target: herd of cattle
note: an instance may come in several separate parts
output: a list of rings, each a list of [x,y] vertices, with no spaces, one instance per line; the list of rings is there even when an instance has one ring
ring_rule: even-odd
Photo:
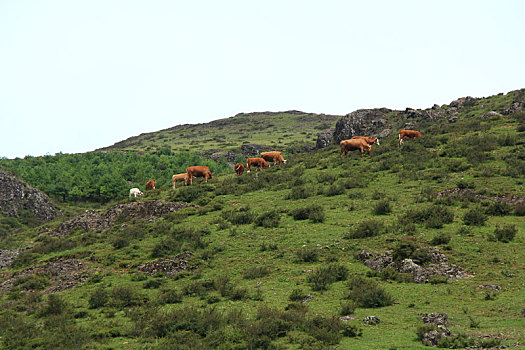
[[[287,163],[283,157],[281,152],[275,151],[270,152],[262,152],[260,158],[247,158],[247,165],[240,163],[235,164],[234,169],[237,176],[243,175],[245,168],[249,173],[252,166],[259,170],[270,167],[269,162],[273,162],[273,165]],[[379,145],[379,141],[377,138],[365,136],[355,136],[350,139],[340,141],[340,154],[347,156],[349,151],[355,151],[359,150],[362,158],[365,151],[367,151],[371,154],[373,144]],[[210,170],[207,166],[193,166],[186,168],[186,173],[176,174],[172,176],[173,189],[176,189],[176,182],[184,180],[186,186],[189,180],[191,186],[193,178],[199,177],[203,177],[207,184],[208,179],[212,179],[212,174]],[[420,131],[399,129],[399,147],[406,139],[413,139],[422,137]],[[130,189],[129,198],[140,196],[144,194],[137,188]],[[146,183],[145,190],[155,190],[157,184],[155,180],[151,180]]]

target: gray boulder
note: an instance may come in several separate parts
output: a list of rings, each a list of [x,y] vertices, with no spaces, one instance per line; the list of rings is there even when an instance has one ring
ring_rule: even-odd
[[[43,221],[50,221],[54,219],[59,215],[59,211],[54,207],[46,194],[34,188],[15,177],[0,169],[0,212],[8,213],[7,216],[18,217],[21,210],[27,210],[34,216]]]
[[[318,134],[317,140],[316,143],[316,149],[320,149],[329,146],[332,142],[335,129],[332,128],[324,131]]]
[[[379,109],[361,109],[348,114],[341,118],[336,124],[336,125],[333,137],[335,143],[339,144],[341,140],[349,139],[354,136],[369,136],[376,135],[388,128],[389,124],[386,114],[392,111],[386,108],[381,108]]]

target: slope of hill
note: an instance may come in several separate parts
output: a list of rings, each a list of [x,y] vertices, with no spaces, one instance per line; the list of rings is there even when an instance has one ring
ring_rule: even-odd
[[[352,113],[340,119],[332,137],[350,136],[357,125],[369,125],[369,120],[377,120],[375,132],[384,134],[380,146],[375,146],[372,155],[341,157],[337,146],[332,145],[312,152],[289,155],[287,164],[239,176],[225,170],[207,184],[197,180],[194,185],[173,190],[166,184],[137,201],[118,197],[103,205],[90,204],[88,212],[82,203],[56,196],[66,217],[34,227],[1,214],[0,261],[0,335],[4,348],[220,348],[224,349],[295,348],[423,349],[432,344],[448,348],[477,348],[518,347],[524,343],[524,305],[525,231],[522,218],[525,214],[525,90],[481,99],[460,99],[448,105],[422,111],[391,111],[386,109]],[[424,136],[398,147],[394,129],[407,125],[418,128]],[[98,163],[110,166],[114,158],[96,157]],[[91,176],[106,176],[102,169]],[[193,144],[205,149],[209,143]],[[153,150],[164,146],[150,143]]]
[[[190,124],[180,125],[167,129],[132,137],[100,150],[117,150],[141,152],[151,152],[168,147],[174,152],[183,151],[199,151],[214,150],[225,152],[241,153],[241,146],[248,144],[259,144],[288,152],[293,151],[302,146],[315,146],[317,134],[321,131],[333,127],[340,116],[306,113],[298,111],[278,112],[240,113],[233,117],[217,120],[203,124]]]

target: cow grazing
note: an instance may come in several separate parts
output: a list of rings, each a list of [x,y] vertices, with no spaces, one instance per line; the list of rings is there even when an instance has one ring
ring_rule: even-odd
[[[350,139],[362,139],[366,141],[370,146],[374,144],[380,145],[379,144],[379,140],[380,139],[366,136],[355,136]]]
[[[370,155],[371,153],[372,148],[365,140],[361,139],[352,139],[348,140],[344,140],[340,142],[340,148],[341,146],[340,155],[345,155],[346,157],[349,151],[360,150],[361,155],[361,159],[363,156],[363,152],[368,151]]]
[[[139,188],[133,188],[131,189],[130,190],[129,197],[131,198],[133,195],[135,199],[138,196],[143,196],[143,194],[140,190]]]
[[[261,170],[264,168],[268,168],[269,166],[265,159],[261,158],[248,158],[247,161],[247,172],[251,172],[250,171],[251,166],[254,166],[260,170]]]
[[[276,165],[276,162],[280,162],[278,163],[281,164],[286,163],[286,161],[283,157],[281,152],[275,151],[271,151],[267,152],[262,152],[261,154],[261,158],[262,158],[268,162],[272,161],[274,166]]]
[[[411,139],[420,138],[424,136],[418,131],[414,130],[408,130],[400,129],[399,132],[399,147],[403,142],[403,141],[407,139]]]
[[[175,190],[176,186],[176,182],[179,181],[185,181],[186,184],[187,180],[186,182],[187,177],[187,173],[183,173],[179,174],[176,174],[172,176],[173,189]]]
[[[212,179],[212,174],[210,170],[207,166],[193,166],[186,168],[187,174],[185,181],[186,186],[189,178],[190,182],[190,186],[192,183],[192,179],[195,177],[204,177],[206,184],[208,179]]]
[[[155,180],[151,180],[146,183],[145,188],[147,190],[155,190],[157,184]]]
[[[234,168],[237,176],[238,176],[242,175],[245,169],[245,167],[242,163],[238,163],[236,164],[235,164]]]

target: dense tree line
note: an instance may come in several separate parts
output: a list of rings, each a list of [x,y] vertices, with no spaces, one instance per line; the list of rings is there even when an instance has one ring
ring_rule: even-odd
[[[86,201],[95,202],[103,202],[127,196],[131,187],[138,187],[144,190],[145,183],[151,179],[155,179],[160,187],[171,186],[171,178],[173,174],[185,172],[186,167],[194,165],[207,165],[214,174],[229,171],[230,167],[225,160],[214,161],[209,159],[203,159],[197,154],[188,152],[172,153],[168,147],[153,154],[139,155],[135,153],[111,152],[112,153],[96,152],[77,154],[58,154],[39,157],[28,156],[11,160],[4,158],[0,160],[0,167],[10,171],[31,185],[64,202]]]

